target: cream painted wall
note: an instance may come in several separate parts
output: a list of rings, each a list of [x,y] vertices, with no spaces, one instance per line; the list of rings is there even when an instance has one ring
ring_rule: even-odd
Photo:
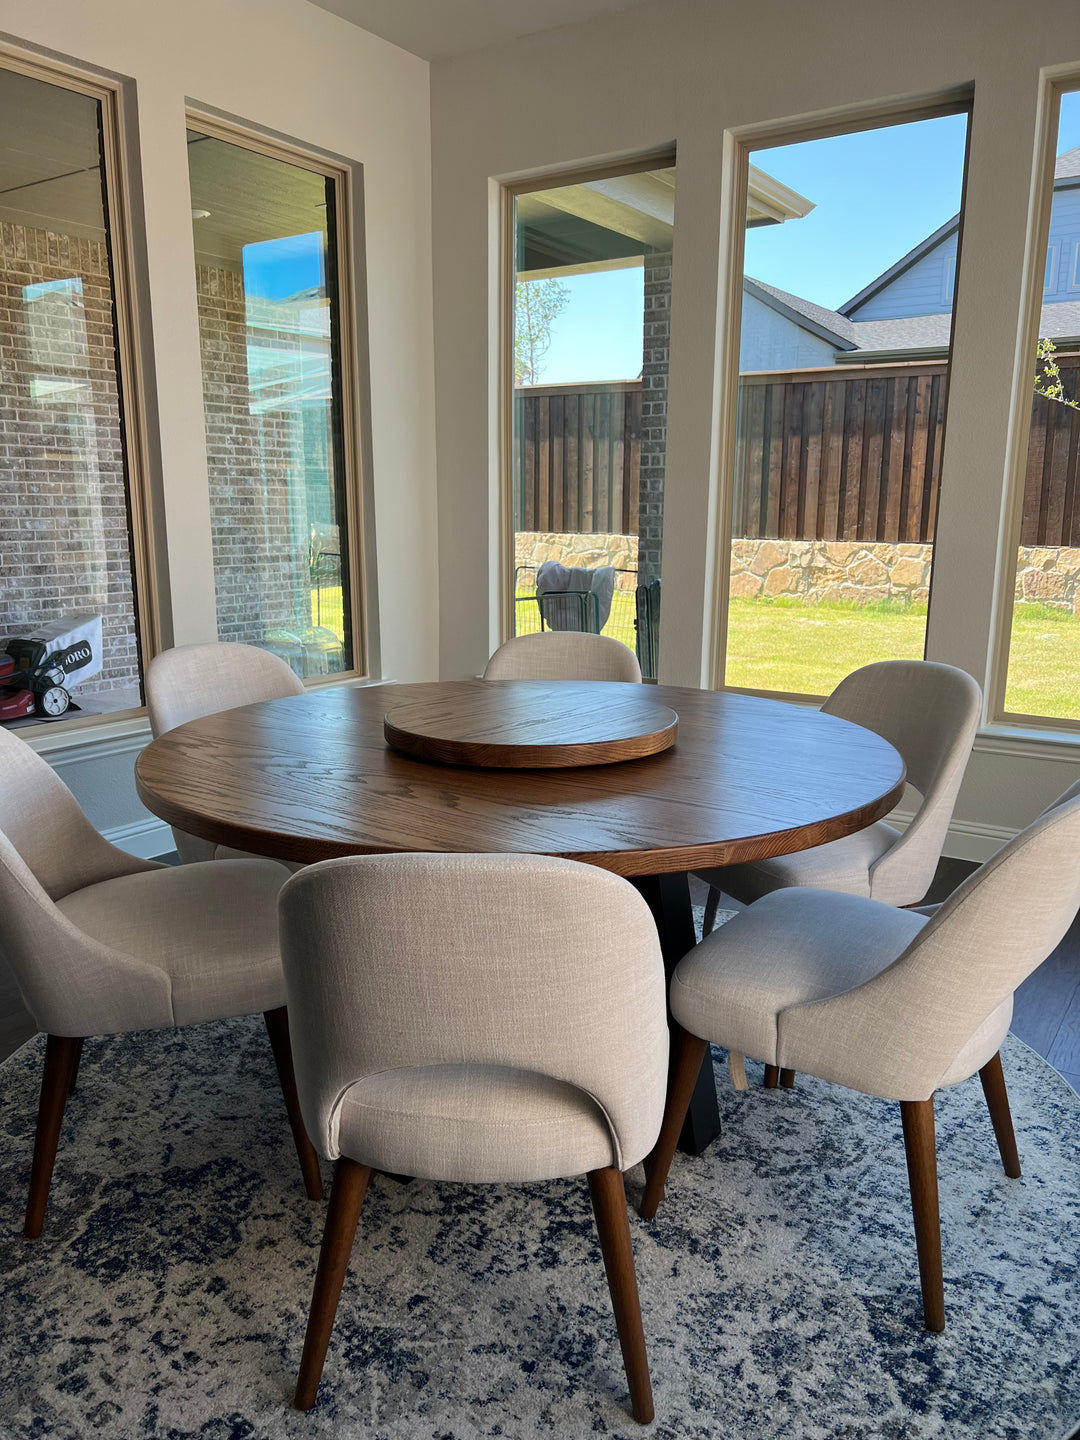
[[[433,679],[437,669],[437,552],[433,409],[430,149],[427,63],[301,0],[188,0],[181,6],[149,0],[0,0],[0,40],[47,49],[73,62],[95,66],[131,80],[124,99],[134,96],[141,166],[133,178],[142,191],[161,447],[161,479],[175,643],[214,640],[216,632],[192,234],[185,137],[185,102],[209,107],[363,165],[371,409],[371,476],[377,549],[379,636],[382,673],[398,679]],[[96,751],[87,742],[68,747],[58,763],[97,824],[115,834],[150,822],[133,794],[130,751],[113,739]],[[35,747],[53,755],[47,731],[34,733]]]
[[[928,653],[988,681],[992,647],[996,559],[1002,544],[1002,492],[1018,333],[1041,66],[1080,65],[1080,7],[1072,0],[1020,5],[1011,0],[909,0],[901,7],[863,0],[762,0],[751,6],[718,5],[712,0],[671,0],[435,63],[432,68],[433,195],[442,675],[476,674],[493,644],[497,499],[492,398],[493,345],[492,181],[640,152],[674,140],[678,153],[667,469],[661,679],[674,683],[709,684],[722,530],[716,523],[717,421],[720,378],[717,313],[718,278],[725,274],[723,204],[736,133],[776,122],[975,86],[968,195]],[[1080,773],[1080,743],[988,731],[980,737],[949,842],[951,852],[981,859]],[[965,307],[964,293],[993,297],[993,304]]]
[[[0,27],[4,35],[131,78],[135,85],[161,435],[163,483],[176,643],[216,639],[184,107],[187,99],[362,163],[364,170],[373,460],[383,666],[397,677],[428,677],[434,671],[438,603],[429,580],[436,562],[432,379],[428,64],[301,0],[189,0],[180,7],[141,0],[49,0],[1,0]]]

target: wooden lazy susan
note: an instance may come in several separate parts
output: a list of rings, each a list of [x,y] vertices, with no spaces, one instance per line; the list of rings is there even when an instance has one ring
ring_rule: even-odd
[[[535,769],[599,765],[639,759],[667,750],[677,741],[678,717],[673,710],[651,698],[646,688],[635,684],[599,685],[591,683],[514,681],[447,687],[429,699],[407,701],[391,709],[384,718],[384,738],[393,749],[413,757],[443,764],[482,768]]]

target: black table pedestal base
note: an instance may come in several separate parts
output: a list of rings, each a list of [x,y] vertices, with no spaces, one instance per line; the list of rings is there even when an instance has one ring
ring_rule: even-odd
[[[684,872],[644,877],[631,877],[632,882],[649,905],[657,925],[669,991],[672,973],[680,960],[694,947],[696,940],[688,877]],[[679,1142],[679,1149],[697,1156],[721,1133],[721,1129],[710,1050],[706,1050]]]

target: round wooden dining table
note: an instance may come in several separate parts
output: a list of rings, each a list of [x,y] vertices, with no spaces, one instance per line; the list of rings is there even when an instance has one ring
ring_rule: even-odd
[[[905,790],[904,763],[895,748],[873,732],[810,708],[736,693],[614,683],[460,682],[331,687],[212,714],[177,727],[151,742],[136,762],[137,791],[147,808],[181,830],[218,844],[303,864],[345,855],[399,852],[520,853],[566,857],[601,867],[633,880],[654,911],[668,972],[696,942],[687,878],[691,871],[791,853],[852,834],[888,814]],[[386,713],[419,705],[446,714],[475,707],[476,693],[500,691],[520,713],[522,685],[528,685],[540,717],[562,717],[585,738],[593,735],[608,702],[622,713],[634,705],[669,708],[678,718],[676,741],[658,754],[612,763],[529,769],[450,765],[398,752],[386,742]],[[697,1154],[720,1131],[714,1085],[704,1069],[682,1141]]]

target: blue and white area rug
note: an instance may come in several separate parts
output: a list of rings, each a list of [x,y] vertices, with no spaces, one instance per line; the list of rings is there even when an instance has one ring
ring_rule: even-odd
[[[1080,1420],[1080,1099],[1035,1055],[1011,1038],[1004,1053],[1025,1173],[1021,1182],[1004,1178],[977,1080],[942,1095],[938,1108],[948,1331],[938,1336],[923,1331],[898,1108],[800,1077],[795,1091],[764,1091],[752,1065],[748,1093],[735,1093],[717,1064],[725,1134],[704,1158],[677,1157],[657,1220],[631,1219],[658,1416],[649,1432],[633,1424],[584,1180],[502,1188],[374,1181],[366,1203],[316,1412],[303,1417],[290,1409],[325,1208],[305,1200],[262,1024],[255,1020],[87,1043],[77,1092],[70,1102],[44,1236],[31,1244],[19,1237],[43,1044],[39,1037],[0,1068],[0,1436],[8,1437],[161,1437],[165,1440],[272,1440],[282,1437],[360,1437],[375,1440],[473,1440],[479,1437],[730,1437],[739,1440],[1062,1440]],[[640,1170],[627,1183],[636,1199]]]

